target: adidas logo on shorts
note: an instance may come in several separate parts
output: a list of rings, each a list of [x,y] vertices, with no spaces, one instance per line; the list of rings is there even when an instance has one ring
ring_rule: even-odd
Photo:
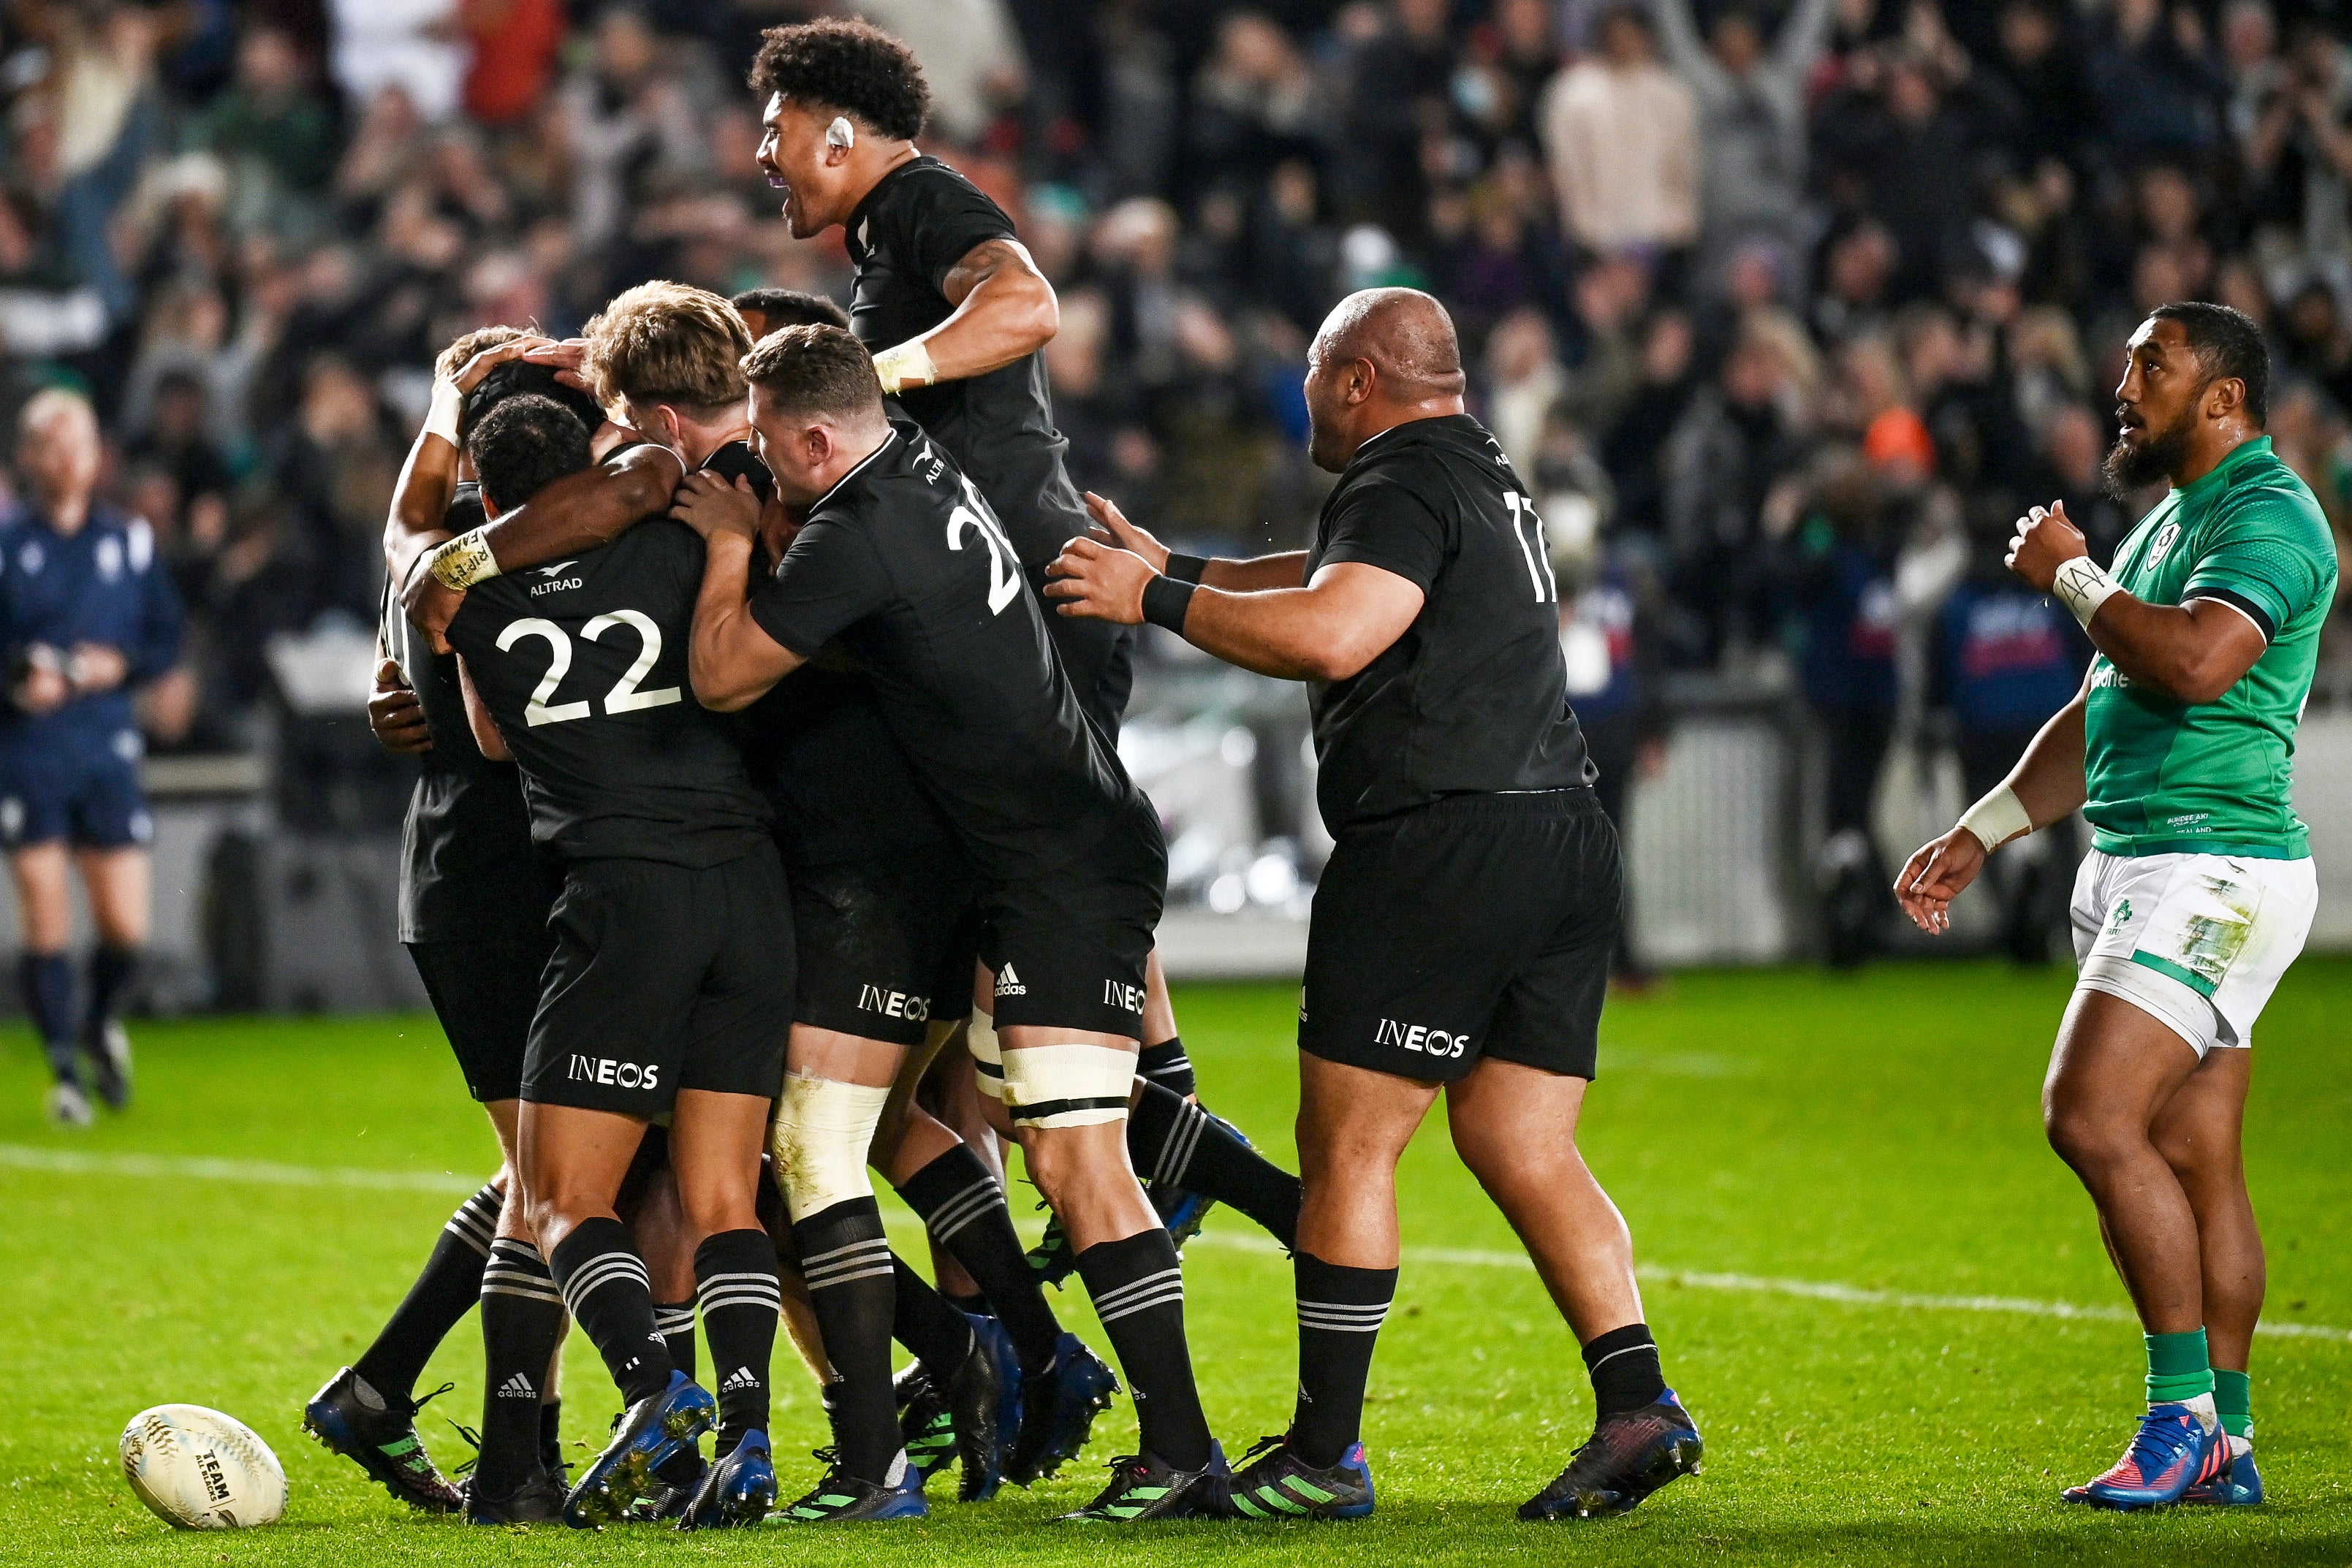
[[[1010,996],[1026,996],[1026,987],[1020,979],[1014,968],[1008,963],[999,973],[996,982],[994,995],[999,998]]]
[[[740,1366],[721,1385],[719,1392],[723,1393],[749,1389],[758,1389],[761,1385],[760,1380],[751,1374],[748,1366]]]
[[[520,1398],[536,1400],[538,1396],[535,1389],[524,1375],[518,1373],[511,1375],[497,1391],[497,1397],[503,1399],[511,1398]]]

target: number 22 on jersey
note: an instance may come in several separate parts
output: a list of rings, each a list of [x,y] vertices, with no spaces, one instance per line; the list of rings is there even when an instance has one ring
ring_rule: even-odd
[[[639,654],[604,698],[604,710],[608,716],[681,702],[681,689],[675,685],[642,692],[637,687],[660,658],[664,641],[658,624],[642,612],[626,609],[597,616],[582,627],[581,635],[590,642],[601,642],[605,632],[625,625],[639,633]],[[533,637],[544,640],[551,651],[550,665],[525,706],[525,719],[530,727],[571,721],[591,716],[592,701],[584,699],[549,706],[568,673],[573,657],[571,637],[559,623],[534,616],[511,622],[499,633],[496,646],[502,652],[511,652],[518,642]]]

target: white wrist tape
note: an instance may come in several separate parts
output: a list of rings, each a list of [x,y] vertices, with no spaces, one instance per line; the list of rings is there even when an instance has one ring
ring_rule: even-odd
[[[884,350],[874,357],[874,365],[886,394],[896,394],[906,385],[926,386],[937,382],[936,366],[921,340],[911,340]]]
[[[458,592],[502,575],[500,570],[484,537],[488,524],[438,546],[430,559],[430,570],[444,585]]]
[[[1066,1042],[1003,1051],[1007,1111],[1017,1126],[1049,1128],[1070,1127],[1121,1121],[1127,1118],[1138,1059],[1134,1051]]]
[[[1006,1098],[1002,1047],[990,1015],[975,1006],[967,1023],[966,1046],[974,1061],[976,1085],[982,1095],[1002,1103]]]
[[[421,434],[438,435],[454,446],[458,444],[457,432],[464,398],[452,382],[436,380],[433,384],[429,406]]]
[[[772,1149],[789,1214],[795,1221],[851,1199],[874,1196],[868,1171],[868,1152],[889,1095],[887,1087],[871,1087],[792,1072],[786,1075],[773,1127]]]
[[[2085,557],[2075,557],[2063,563],[2057,570],[2053,591],[2076,619],[2086,631],[2097,611],[2105,600],[2123,590],[2108,574]]]
[[[2012,838],[2031,833],[2034,828],[2029,814],[2011,788],[2002,784],[1964,812],[1958,824],[1976,836],[1989,852]]]

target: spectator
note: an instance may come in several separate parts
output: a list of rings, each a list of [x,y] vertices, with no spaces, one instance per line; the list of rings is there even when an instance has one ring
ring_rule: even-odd
[[[1572,66],[1555,78],[1542,118],[1545,145],[1566,226],[1575,241],[1592,252],[1606,253],[1628,247],[1671,252],[1689,246],[1698,235],[1698,110],[1692,89],[1660,64],[1647,14],[1633,5],[1612,6],[1600,20],[1598,57]]]
[[[2163,0],[2116,0],[2092,51],[2090,68],[2093,99],[2099,115],[2102,153],[2116,166],[2129,170],[2150,157],[2198,155],[2214,143],[2219,134],[2221,110],[2231,85],[2207,56],[2202,24],[2192,6],[2168,6]]]
[[[1697,392],[1665,444],[1664,519],[1675,593],[1704,622],[1706,654],[1753,647],[1759,633],[1756,550],[1764,499],[1776,482],[1794,465],[1801,450],[1798,413],[1802,395],[1780,342],[1756,322],[1744,327],[1716,382]]]
[[[278,193],[306,196],[322,190],[333,173],[337,152],[332,115],[310,81],[310,68],[286,33],[262,26],[248,30],[238,44],[236,81],[188,126],[187,144],[218,157],[238,178],[266,182],[249,200],[266,204]]]
[[[333,37],[332,68],[334,78],[352,102],[369,105],[383,91],[398,89],[427,122],[443,122],[457,112],[466,68],[466,52],[453,40],[460,32],[457,0],[328,0]]]
[[[1655,11],[1667,57],[1696,99],[1705,169],[1701,213],[1710,248],[1719,254],[1739,236],[1760,232],[1785,238],[1793,234],[1801,215],[1806,170],[1806,89],[1826,39],[1833,0],[1800,0],[1768,48],[1757,14],[1742,5],[1720,9],[1703,47],[1690,0],[1659,0]]]

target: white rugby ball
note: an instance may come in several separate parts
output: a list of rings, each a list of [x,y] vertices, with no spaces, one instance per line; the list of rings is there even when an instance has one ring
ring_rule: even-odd
[[[270,1524],[283,1517],[288,1497],[288,1482],[278,1459],[257,1434],[237,1420],[216,1410],[186,1403],[154,1406],[135,1416],[122,1433],[120,1448],[123,1472],[131,1489],[157,1516],[180,1530],[221,1530]]]

